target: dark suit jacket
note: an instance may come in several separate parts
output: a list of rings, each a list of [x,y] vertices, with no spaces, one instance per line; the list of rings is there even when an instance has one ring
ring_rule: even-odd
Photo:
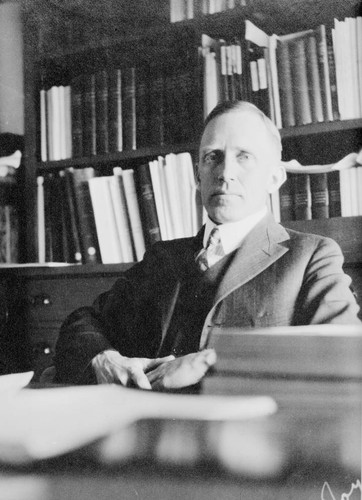
[[[261,221],[249,234],[234,255],[217,289],[213,304],[208,313],[201,334],[200,348],[206,347],[212,326],[239,327],[243,328],[332,323],[348,324],[360,322],[357,317],[358,307],[350,288],[350,279],[342,270],[343,258],[339,247],[332,239],[285,229],[270,216]],[[84,383],[84,376],[92,358],[105,349],[116,349],[125,356],[156,357],[170,324],[182,281],[186,276],[197,252],[202,246],[203,229],[196,237],[156,243],[146,254],[143,261],[135,265],[118,279],[112,289],[98,298],[93,306],[75,311],[63,324],[57,345],[55,362],[58,382]]]

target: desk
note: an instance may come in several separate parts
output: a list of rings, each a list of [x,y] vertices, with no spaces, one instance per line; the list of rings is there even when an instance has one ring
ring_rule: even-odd
[[[356,486],[349,500],[359,500],[361,491],[357,482],[361,477],[361,399],[356,391],[345,395],[342,387],[333,388],[339,398],[316,398],[313,390],[305,390],[302,397],[297,383],[289,382],[288,397],[283,399],[280,410],[273,415],[239,422],[164,420],[141,420],[67,455],[19,467],[2,465],[0,476],[0,500],[182,500],[186,499],[205,500],[307,500],[316,499],[333,500],[325,485],[327,481],[336,500]]]

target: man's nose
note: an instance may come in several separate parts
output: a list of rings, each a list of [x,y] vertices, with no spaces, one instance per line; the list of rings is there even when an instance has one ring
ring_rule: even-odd
[[[234,156],[229,154],[225,154],[223,159],[224,160],[220,162],[218,172],[218,178],[219,180],[226,181],[235,180],[237,176],[237,164],[236,160]]]

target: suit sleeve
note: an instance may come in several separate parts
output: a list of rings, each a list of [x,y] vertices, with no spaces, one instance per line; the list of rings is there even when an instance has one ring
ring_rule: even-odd
[[[151,251],[142,262],[135,265],[121,276],[109,291],[99,296],[91,307],[84,307],[75,311],[66,319],[61,327],[56,347],[55,360],[56,376],[55,381],[59,383],[84,384],[96,383],[95,377],[91,365],[92,358],[104,350],[113,349],[119,351],[122,355],[133,357],[151,357],[156,349],[157,335],[159,331],[157,308],[157,282],[154,271],[155,256]]]
[[[330,323],[341,324],[361,324],[358,315],[359,308],[351,289],[351,279],[343,270],[343,256],[340,248],[334,240],[327,238],[321,238],[318,243],[314,252],[311,257],[305,272],[303,283],[298,302],[298,307],[296,312],[297,318],[296,324],[326,324]]]

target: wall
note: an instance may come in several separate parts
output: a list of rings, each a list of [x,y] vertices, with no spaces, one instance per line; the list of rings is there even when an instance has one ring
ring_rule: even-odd
[[[20,6],[17,2],[0,3],[0,133],[9,132],[20,134],[24,134],[24,115],[23,102],[24,98],[23,85],[23,47],[21,17]]]

